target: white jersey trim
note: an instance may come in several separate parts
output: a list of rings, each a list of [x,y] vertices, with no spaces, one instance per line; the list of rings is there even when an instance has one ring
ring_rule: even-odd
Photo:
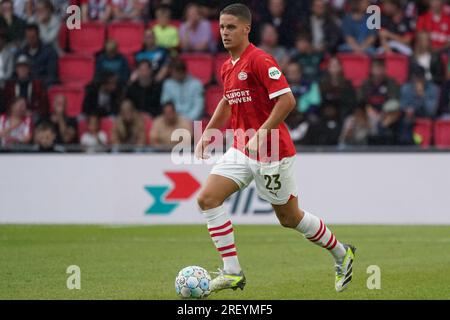
[[[271,100],[277,97],[286,93],[291,92],[291,88],[287,87],[289,88],[285,88],[273,93],[269,95],[269,99],[271,99]]]

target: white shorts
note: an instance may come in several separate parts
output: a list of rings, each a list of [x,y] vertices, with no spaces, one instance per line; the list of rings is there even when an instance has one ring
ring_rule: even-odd
[[[273,204],[278,205],[286,204],[292,196],[298,197],[297,187],[295,181],[294,166],[295,156],[283,158],[281,161],[266,163],[260,162],[249,158],[243,153],[235,148],[231,147],[215,164],[210,173],[226,177],[236,182],[240,189],[247,187],[254,178],[258,195],[263,199]]]

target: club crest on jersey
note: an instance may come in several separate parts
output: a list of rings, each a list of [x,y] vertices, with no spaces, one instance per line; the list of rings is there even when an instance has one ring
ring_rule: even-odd
[[[278,80],[281,76],[281,72],[278,68],[274,67],[272,67],[268,69],[268,72],[269,78],[276,80]]]
[[[248,77],[247,73],[245,71],[241,71],[238,75],[238,79],[242,81],[246,80]]]

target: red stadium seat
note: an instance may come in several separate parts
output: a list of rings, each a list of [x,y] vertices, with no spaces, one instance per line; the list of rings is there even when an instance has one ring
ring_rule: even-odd
[[[87,133],[87,123],[86,119],[82,119],[78,120],[78,135],[80,141],[82,136],[86,131]]]
[[[438,120],[435,122],[434,131],[435,146],[439,148],[445,148],[450,147],[450,120]]]
[[[75,84],[79,86],[83,86],[90,82],[93,78],[95,69],[95,62],[93,57],[85,55],[75,54],[68,54],[59,58],[58,64],[59,68],[59,77],[61,81],[66,84]]]
[[[217,83],[222,84],[221,75],[221,68],[224,62],[230,57],[228,53],[220,53],[216,55],[214,62],[214,73]]]
[[[409,62],[408,57],[400,54],[387,54],[383,57],[385,58],[385,62],[386,74],[392,78],[397,81],[398,84],[404,84],[408,80],[409,66]]]
[[[430,146],[431,142],[432,132],[432,120],[424,118],[418,118],[415,123],[414,130],[414,135],[418,137],[420,137],[420,144],[422,147],[426,147]]]
[[[207,88],[205,95],[206,108],[206,112],[207,116],[212,116],[216,108],[218,103],[221,99],[223,96],[223,88],[220,86],[215,86]]]
[[[100,123],[100,129],[104,131],[106,133],[108,141],[108,145],[111,141],[112,131],[115,125],[115,121],[110,117],[102,117]]]
[[[76,29],[68,31],[69,37],[69,45],[71,50],[76,53],[94,54],[103,49],[104,44],[105,40],[105,33],[106,29],[104,24],[96,22],[91,22],[87,23],[83,23],[81,26],[81,29]]]
[[[149,145],[151,141],[150,140],[150,132],[152,127],[153,121],[152,117],[149,115],[145,113],[142,113],[142,116],[144,120],[145,125],[146,139],[146,144]]]
[[[366,55],[362,54],[344,53],[338,53],[337,57],[340,61],[342,65],[344,75],[347,79],[351,80],[354,87],[360,87],[364,81],[368,78],[370,71],[370,67],[371,63],[370,58]]]
[[[443,53],[441,56],[442,63],[444,68],[444,75],[448,74],[449,73],[448,69],[449,57],[448,53]]]
[[[215,42],[217,43],[219,42],[221,38],[220,33],[220,25],[219,20],[214,20],[210,21],[210,23],[211,28],[212,36]]]
[[[50,103],[50,109],[53,110],[53,105],[54,99],[56,95],[61,94],[65,96],[67,101],[67,105],[66,114],[70,117],[77,117],[81,113],[82,109],[82,105],[84,97],[84,90],[82,87],[68,86],[52,86],[48,91],[48,95]]]
[[[65,24],[61,24],[61,26],[58,35],[58,44],[60,48],[64,51],[66,51],[67,47],[67,42],[68,34],[69,30],[67,28]]]
[[[134,53],[138,51],[142,48],[143,44],[143,40],[144,30],[145,27],[143,23],[135,22],[115,22],[108,25],[107,29],[108,33],[108,38],[116,40],[118,44],[118,48],[121,53],[126,54],[130,54]]]
[[[129,54],[125,55],[125,57],[127,61],[130,68],[130,69],[134,69],[136,66],[135,55],[133,54]]]
[[[190,53],[188,54],[182,54],[180,57],[187,65],[188,72],[193,76],[200,80],[204,86],[205,85],[208,84],[211,80],[213,72],[213,58],[210,54],[200,53]]]

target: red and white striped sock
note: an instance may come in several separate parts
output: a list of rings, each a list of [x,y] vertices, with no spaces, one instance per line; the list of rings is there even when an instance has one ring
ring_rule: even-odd
[[[225,211],[225,208],[222,204],[221,206],[208,210],[202,211],[207,221],[208,230],[213,241],[222,258],[224,265],[224,271],[233,274],[238,274],[242,271],[238,260],[234,237],[233,227],[230,219]]]
[[[304,211],[304,216],[300,222],[296,229],[303,234],[308,240],[329,250],[333,256],[336,262],[341,263],[345,256],[346,251],[344,247],[337,239],[330,229],[328,229],[323,220],[319,218],[308,212]]]

